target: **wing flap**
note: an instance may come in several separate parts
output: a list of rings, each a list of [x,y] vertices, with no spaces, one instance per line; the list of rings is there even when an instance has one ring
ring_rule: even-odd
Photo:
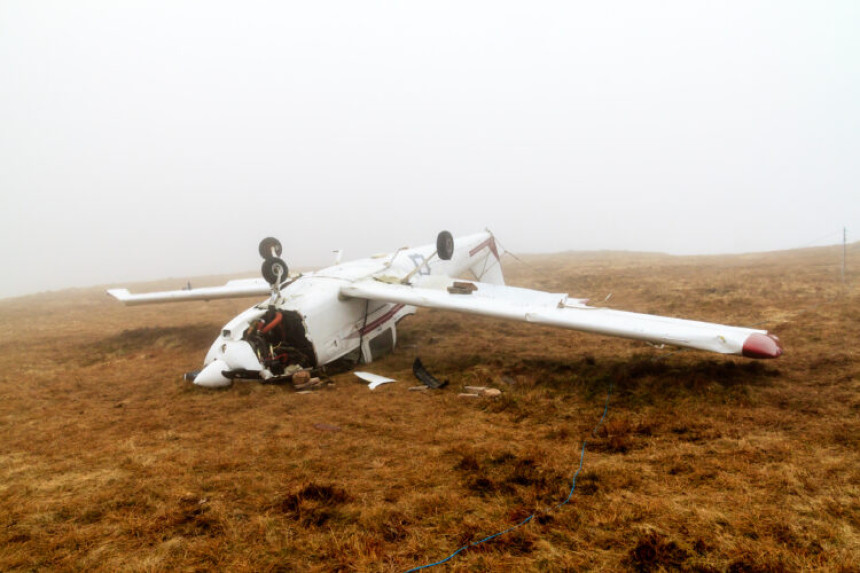
[[[386,284],[371,279],[358,281],[342,288],[341,293],[345,296],[449,310],[508,319],[600,334],[641,340],[659,344],[669,344],[725,354],[742,354],[745,342],[753,334],[767,334],[766,331],[718,324],[588,306],[584,300],[570,298],[566,295],[508,286],[473,282],[475,289],[454,288],[450,293],[448,288],[454,285],[454,278],[443,282],[437,277],[425,285]]]
[[[262,279],[243,279],[230,281],[222,286],[147,293],[133,294],[126,289],[109,289],[106,293],[128,306],[201,300],[205,301],[218,299],[252,297],[268,295],[271,291],[271,286]]]

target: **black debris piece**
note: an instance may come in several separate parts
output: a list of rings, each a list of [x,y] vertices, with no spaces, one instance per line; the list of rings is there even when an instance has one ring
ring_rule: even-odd
[[[417,356],[413,364],[413,372],[416,378],[425,385],[434,389],[440,389],[448,384],[448,380],[440,381],[428,372],[420,360]]]

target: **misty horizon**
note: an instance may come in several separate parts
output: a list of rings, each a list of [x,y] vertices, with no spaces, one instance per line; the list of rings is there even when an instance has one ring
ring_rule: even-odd
[[[0,124],[0,262],[4,271],[0,298],[63,288],[231,273],[255,268],[257,242],[266,235],[280,237],[292,267],[325,266],[339,248],[346,260],[431,242],[442,228],[461,236],[489,227],[513,254],[611,250],[658,252],[678,255],[759,252],[841,243],[844,226],[850,243],[860,224],[860,65],[860,5],[850,2],[768,2],[717,6],[704,2],[582,4],[489,2],[271,4],[266,2],[7,2],[0,9]]]

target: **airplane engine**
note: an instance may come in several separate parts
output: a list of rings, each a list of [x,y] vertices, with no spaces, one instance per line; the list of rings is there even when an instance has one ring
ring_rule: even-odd
[[[205,367],[198,373],[191,375],[189,379],[197,385],[213,388],[229,386],[234,379],[277,380],[290,375],[294,371],[311,368],[317,365],[313,346],[307,337],[301,313],[270,305],[264,307],[260,305],[249,309],[235,318],[223,328],[221,334],[213,343],[204,361]]]

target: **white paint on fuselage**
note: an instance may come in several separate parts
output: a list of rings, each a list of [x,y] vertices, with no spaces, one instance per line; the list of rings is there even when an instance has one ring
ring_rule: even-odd
[[[435,256],[435,245],[399,250],[392,254],[356,260],[299,276],[281,290],[280,296],[260,303],[239,314],[224,327],[207,354],[204,365],[225,357],[226,342],[240,340],[251,322],[263,316],[272,303],[280,310],[297,312],[303,320],[306,336],[314,350],[316,365],[324,365],[356,351],[366,339],[371,339],[406,316],[415,312],[415,307],[344,297],[340,293],[342,287],[356,281],[371,277],[398,282],[418,268],[414,276],[431,275],[459,276],[470,270],[478,274],[483,269],[495,269],[493,277],[498,283],[501,276],[498,261],[489,246],[477,249],[492,238],[491,233],[485,232],[457,239],[452,260],[444,261]],[[368,331],[367,326],[377,323],[375,327]],[[365,352],[365,359],[372,358]]]

